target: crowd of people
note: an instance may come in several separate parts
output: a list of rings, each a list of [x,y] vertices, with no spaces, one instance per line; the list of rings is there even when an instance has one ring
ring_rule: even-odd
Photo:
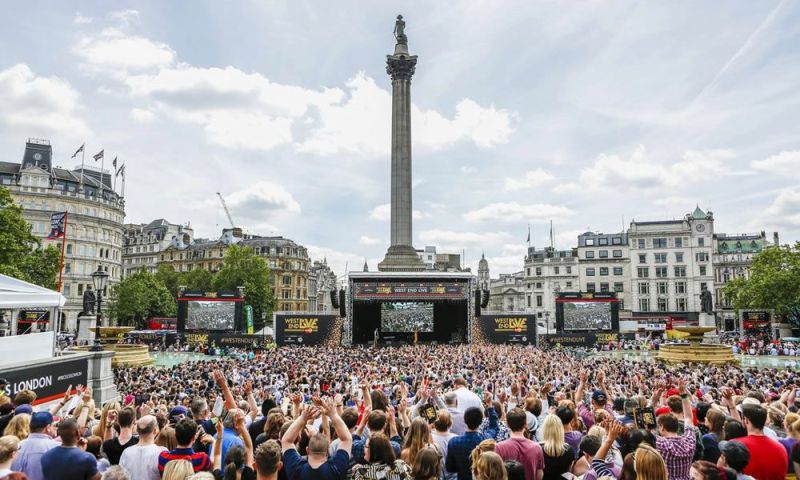
[[[609,304],[604,302],[589,303],[575,302],[564,302],[564,320],[565,330],[611,330],[611,313]]]
[[[429,302],[397,302],[393,303],[381,303],[381,332],[432,332],[434,327],[433,314],[433,304]]]
[[[162,367],[119,368],[114,373],[120,398],[97,406],[90,388],[70,389],[57,404],[35,407],[35,393],[23,390],[11,398],[0,392],[0,479],[67,480],[77,479],[146,480],[228,479],[333,480],[541,480],[566,478],[662,480],[739,479],[776,480],[800,472],[800,418],[797,394],[798,376],[794,371],[771,369],[747,370],[734,366],[668,366],[636,360],[573,355],[569,352],[520,346],[416,346],[393,348],[281,348]]]

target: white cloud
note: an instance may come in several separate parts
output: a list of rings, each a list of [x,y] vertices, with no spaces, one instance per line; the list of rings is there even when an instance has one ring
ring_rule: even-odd
[[[175,62],[176,54],[168,45],[142,37],[128,34],[117,28],[107,28],[99,32],[81,36],[77,43],[73,46],[72,51],[83,60],[81,65],[89,71],[95,72],[100,71],[116,76],[123,75],[128,71],[142,71],[169,66]]]
[[[765,159],[751,162],[751,167],[757,171],[785,177],[795,177],[800,176],[800,151],[785,151],[769,157]]]
[[[355,254],[350,252],[342,251],[327,247],[323,247],[312,244],[305,244],[311,259],[320,261],[326,259],[328,264],[335,274],[340,277],[349,271],[361,271],[365,260],[363,256]],[[376,269],[377,262],[370,263],[370,269]]]
[[[90,24],[93,22],[93,18],[83,15],[79,12],[76,12],[75,16],[73,18],[73,25],[83,25]]]
[[[459,252],[463,249],[474,247],[481,248],[485,248],[508,241],[513,237],[506,232],[485,232],[481,233],[473,232],[460,232],[437,229],[423,231],[419,233],[419,238],[424,245],[432,245],[436,246],[443,251]]]
[[[576,213],[567,207],[547,204],[528,204],[524,205],[516,202],[500,202],[490,204],[484,207],[464,213],[462,216],[465,220],[477,222],[484,221],[499,221],[514,222],[534,220],[543,220],[571,216]]]
[[[369,212],[369,218],[374,220],[385,221],[389,221],[391,218],[391,205],[388,203],[382,204],[375,207]],[[424,213],[418,210],[412,210],[412,219],[417,220],[429,217],[429,214]]]
[[[539,168],[525,172],[524,178],[520,179],[509,177],[505,177],[505,191],[512,191],[529,188],[539,187],[551,182],[555,177],[542,169],[543,168]]]
[[[793,230],[800,227],[800,189],[785,189],[779,193],[773,202],[763,211],[762,220],[766,225]]]
[[[366,246],[373,246],[381,244],[382,242],[380,239],[374,238],[367,236],[361,236],[359,240],[359,243]]]
[[[466,175],[472,174],[477,172],[477,168],[473,166],[461,166],[459,169],[461,173],[468,174]]]
[[[108,14],[108,18],[112,21],[118,24],[123,27],[129,27],[135,24],[138,24],[139,22],[140,15],[138,11],[133,9],[127,9],[123,10],[112,12]]]
[[[291,193],[282,186],[273,182],[263,180],[254,183],[244,189],[228,194],[222,192],[233,217],[237,222],[239,218],[251,219],[259,221],[265,217],[274,214],[287,213],[298,214],[302,211],[300,205],[294,198]]]
[[[18,64],[0,71],[0,129],[27,137],[32,136],[46,137],[58,133],[74,138],[85,137],[90,133],[89,127],[81,120],[79,94],[68,82],[57,77],[37,77],[26,64]]]
[[[131,117],[135,120],[140,123],[149,123],[156,120],[157,116],[155,113],[149,110],[137,108],[133,108],[131,111]]]

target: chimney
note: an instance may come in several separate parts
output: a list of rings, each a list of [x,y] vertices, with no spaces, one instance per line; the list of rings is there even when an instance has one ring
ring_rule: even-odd
[[[773,242],[775,246],[779,246],[780,245],[779,240],[779,235],[777,231],[773,233]]]

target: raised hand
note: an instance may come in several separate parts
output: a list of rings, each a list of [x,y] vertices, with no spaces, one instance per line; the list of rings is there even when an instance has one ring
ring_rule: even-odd
[[[222,438],[224,427],[222,419],[218,418],[216,424],[215,422],[215,426],[217,434],[217,439],[221,441]]]
[[[223,373],[218,369],[216,369],[212,372],[213,378],[217,384],[221,387],[222,385],[226,384],[226,380]]]
[[[243,388],[246,396],[251,394],[253,389],[253,385],[251,380],[249,380],[244,383]]]
[[[586,370],[582,370],[579,375],[579,378],[580,382],[585,383],[587,382],[588,378],[588,371]]]

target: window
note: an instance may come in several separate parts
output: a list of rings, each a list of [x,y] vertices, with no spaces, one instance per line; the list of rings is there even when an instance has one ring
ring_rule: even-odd
[[[674,239],[674,244],[675,248],[682,248],[683,246],[683,239],[680,237],[678,237]]]
[[[594,243],[595,245],[594,239],[589,238],[591,239],[586,239],[586,245],[589,246],[594,246]]]
[[[657,282],[656,286],[657,288],[657,293],[660,295],[666,295],[667,293],[667,282]]]
[[[595,258],[595,253],[596,252],[589,250],[585,252],[585,258],[589,259],[591,258]]]
[[[657,307],[659,312],[666,312],[667,310],[667,299],[665,298],[659,298],[657,303]]]
[[[649,283],[645,282],[639,282],[638,285],[638,290],[640,295],[649,295]]]
[[[696,261],[699,262],[707,262],[709,257],[707,252],[699,252],[697,253],[696,254]]]
[[[645,298],[640,298],[639,301],[640,312],[647,312],[650,310],[649,305],[649,299]]]
[[[637,241],[637,245],[639,249],[643,249],[646,248],[646,240],[644,239],[638,239]]]
[[[608,258],[608,250],[600,250],[599,253],[599,258]]]
[[[612,245],[620,245],[622,244],[622,240],[621,237],[613,237],[612,240]]]
[[[532,275],[530,273],[530,268],[527,268],[526,271],[526,275],[528,276]]]
[[[638,254],[639,264],[646,264],[646,254]]]
[[[624,283],[620,282],[615,282],[614,285],[614,292],[616,292],[620,293],[624,291]]]
[[[72,254],[73,247],[72,244],[67,244],[66,249],[66,253],[68,254]]]
[[[527,296],[527,307],[531,308],[531,296]]]
[[[600,283],[600,292],[609,292],[609,283]]]
[[[64,268],[64,273],[67,274],[71,273],[71,263],[65,263]]]
[[[667,238],[656,238],[654,239],[653,240],[653,248],[667,248]]]
[[[679,282],[675,282],[675,290],[676,294],[685,294],[686,292],[686,282],[680,281]]]
[[[655,263],[667,263],[667,253],[655,253],[654,255],[654,259]]]
[[[699,272],[700,276],[705,276],[707,271],[707,267],[705,265],[701,265],[699,268]]]
[[[642,278],[648,278],[649,276],[649,268],[647,267],[637,267],[637,277]]]
[[[623,275],[623,267],[614,267],[613,270],[613,275],[618,276],[619,276]]]
[[[684,298],[679,298],[677,299],[676,300],[676,310],[681,312],[686,311],[686,299]]]
[[[541,276],[542,272],[542,271],[541,267],[536,267],[535,272],[536,276]]]
[[[71,296],[71,289],[70,285],[64,285],[63,288],[63,295],[68,298]]]
[[[703,237],[699,237],[701,238],[698,238],[698,246],[702,247],[705,246],[704,238]]]
[[[543,305],[543,299],[542,295],[537,295],[536,298],[536,306],[538,307],[542,307]]]
[[[686,277],[686,267],[684,266],[676,266],[674,267],[675,277]]]
[[[77,292],[78,296],[81,296],[83,293],[83,284],[78,284],[78,287]]]
[[[607,245],[608,245],[608,238],[603,237],[598,239],[598,245],[602,246]]]
[[[282,293],[282,298],[285,299],[290,299],[291,297],[291,290],[289,289],[284,289]]]
[[[682,252],[676,252],[675,255],[676,259],[676,263],[683,263],[684,259],[683,254]]]
[[[569,288],[573,287],[572,286],[572,282],[571,281],[567,281],[566,283],[566,287]]]
[[[557,275],[561,272],[560,271],[559,267],[555,266],[557,267],[554,267],[554,274]]]
[[[600,267],[599,270],[599,274],[602,276],[608,276],[609,274],[609,268],[607,267]]]
[[[291,276],[287,275],[282,277],[282,285],[287,286],[291,286],[292,282]]]
[[[662,267],[656,267],[655,269],[655,273],[657,278],[666,278],[668,274],[668,267],[664,266],[660,266]]]
[[[586,268],[585,272],[586,276],[595,276],[595,268],[591,267],[587,268]]]
[[[595,292],[595,283],[587,283],[587,292]]]
[[[537,282],[536,281],[535,286],[537,289],[541,289],[542,287],[542,282]]]
[[[567,266],[566,269],[566,273],[568,274],[572,274],[572,268],[569,266]]]
[[[622,251],[620,250],[613,250],[612,253],[613,258],[621,258],[622,256]]]

